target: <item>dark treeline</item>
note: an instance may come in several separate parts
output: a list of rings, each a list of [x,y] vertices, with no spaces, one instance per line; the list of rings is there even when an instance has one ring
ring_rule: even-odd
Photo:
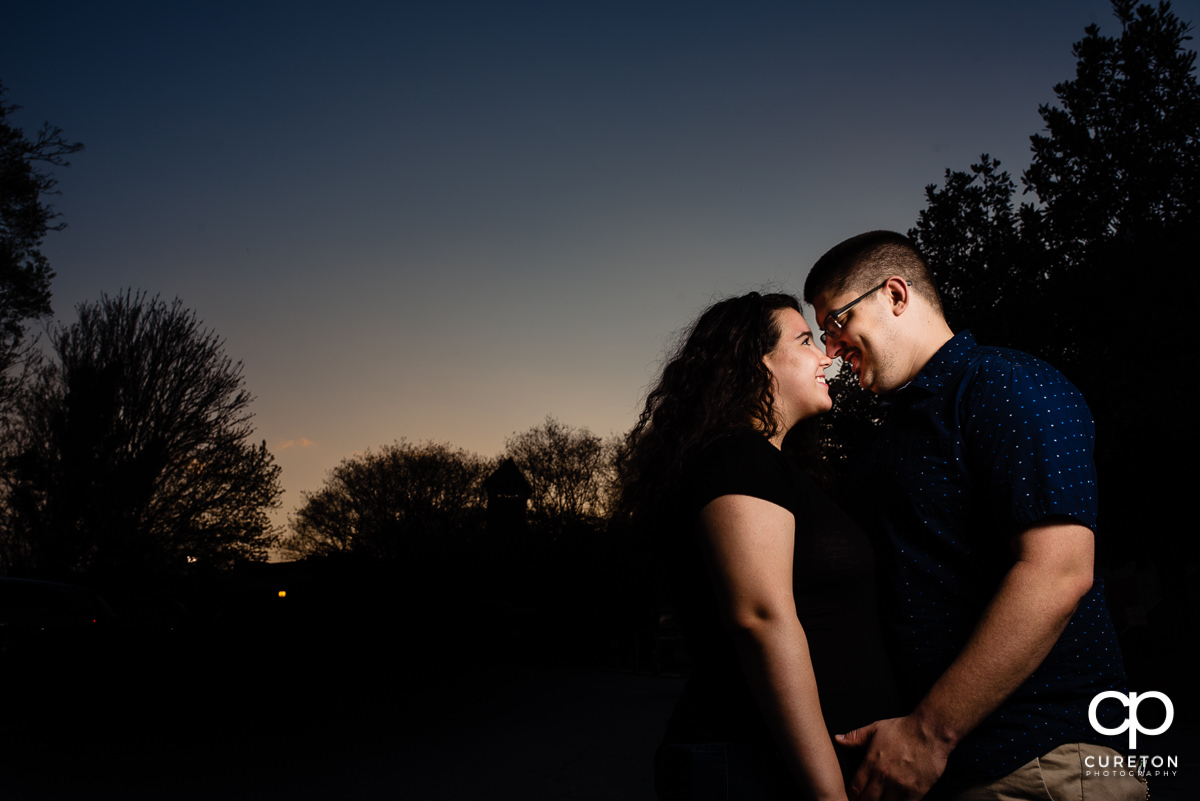
[[[470,650],[474,659],[565,660],[643,669],[650,666],[655,603],[647,585],[634,592],[629,582],[646,551],[618,535],[607,522],[617,490],[618,437],[606,439],[548,417],[542,424],[510,436],[500,457],[485,458],[445,444],[399,442],[345,460],[330,472],[322,489],[306,494],[277,547],[295,562],[292,573],[308,582],[307,595],[328,580],[343,584],[339,599],[330,599],[329,614],[340,604],[386,608],[388,617],[425,625],[426,642],[434,651]],[[370,595],[369,603],[359,604],[356,593]],[[421,642],[413,642],[414,655],[421,653]]]
[[[1185,507],[1192,476],[1187,466],[1197,443],[1197,421],[1190,408],[1194,378],[1167,353],[1185,345],[1192,315],[1180,305],[1197,264],[1195,237],[1200,228],[1200,97],[1189,25],[1175,16],[1168,3],[1137,6],[1133,0],[1113,1],[1117,34],[1093,24],[1075,46],[1076,75],[1054,87],[1057,103],[1040,107],[1044,130],[1030,137],[1032,160],[1017,182],[985,153],[968,171],[947,170],[942,184],[926,187],[926,207],[909,233],[930,260],[954,331],[969,327],[981,343],[1022,349],[1055,364],[1082,391],[1095,417],[1100,499],[1098,559],[1135,690],[1166,689],[1173,697],[1196,702],[1190,647],[1200,613],[1193,591],[1199,551]],[[827,452],[838,469],[870,434],[870,419],[880,417],[874,397],[860,391],[847,371],[834,382],[835,412],[822,422]],[[1146,357],[1166,357],[1167,372]]]

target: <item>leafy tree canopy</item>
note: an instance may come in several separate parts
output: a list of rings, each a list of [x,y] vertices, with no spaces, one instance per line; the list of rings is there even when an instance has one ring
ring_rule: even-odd
[[[406,553],[449,546],[481,529],[486,500],[483,483],[494,464],[471,453],[440,443],[412,443],[402,440],[384,448],[347,458],[333,469],[321,490],[305,494],[303,503],[291,521],[291,534],[282,541],[283,550],[295,557],[349,554],[391,561]]]
[[[1119,37],[1105,37],[1094,24],[1074,47],[1077,76],[1054,87],[1060,104],[1040,107],[1046,130],[1031,137],[1032,161],[1020,180],[1031,201],[1014,206],[1015,183],[987,153],[968,172],[947,170],[943,185],[926,187],[927,206],[910,232],[929,259],[942,292],[952,328],[970,327],[987,340],[1033,351],[1070,370],[1088,358],[1086,345],[1098,334],[1099,310],[1113,307],[1114,287],[1146,286],[1147,266],[1156,286],[1177,286],[1197,261],[1185,241],[1200,223],[1200,89],[1195,76],[1195,52],[1186,47],[1191,26],[1175,17],[1168,3],[1136,6],[1134,0],[1114,0],[1113,9],[1122,29]]]
[[[531,484],[532,490],[530,501],[536,524],[552,537],[576,527],[594,525],[608,513],[615,488],[615,459],[616,440],[606,441],[585,428],[575,428],[548,416],[543,423],[524,432],[514,434],[506,442],[505,456],[512,459]]]
[[[1033,162],[1022,178],[1026,188],[1040,200],[1040,233],[1048,246],[1066,265],[1084,267],[1096,248],[1113,239],[1141,245],[1196,225],[1200,201],[1200,89],[1195,76],[1196,53],[1183,45],[1190,39],[1190,25],[1176,18],[1168,3],[1135,6],[1135,0],[1113,0],[1113,10],[1123,29],[1120,37],[1102,37],[1099,26],[1091,25],[1072,51],[1078,60],[1075,79],[1055,86],[1060,106],[1043,105],[1040,110],[1047,132],[1031,136]]]
[[[1164,558],[1164,570],[1175,570],[1197,546],[1178,527],[1168,504],[1145,503],[1146,498],[1183,499],[1189,491],[1186,472],[1170,467],[1187,462],[1198,436],[1187,372],[1173,371],[1163,380],[1143,363],[1151,343],[1162,349],[1190,341],[1191,316],[1182,299],[1196,269],[1195,232],[1200,229],[1200,96],[1189,24],[1179,19],[1167,3],[1137,5],[1134,0],[1113,0],[1120,35],[1106,36],[1093,24],[1073,49],[1077,62],[1074,78],[1054,86],[1057,102],[1039,108],[1046,128],[1031,137],[1031,163],[1019,179],[1028,200],[1016,206],[1014,180],[986,153],[968,172],[947,170],[943,185],[926,187],[927,206],[909,234],[925,252],[943,293],[952,328],[970,327],[984,344],[1014,347],[1040,355],[1064,371],[1089,400],[1097,425],[1097,462],[1104,491],[1101,530],[1114,537],[1133,537]]]

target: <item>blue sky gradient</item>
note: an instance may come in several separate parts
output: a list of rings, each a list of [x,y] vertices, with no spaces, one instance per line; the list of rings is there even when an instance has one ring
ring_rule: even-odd
[[[675,2],[26,3],[5,11],[0,38],[0,76],[27,132],[47,119],[87,146],[59,176],[64,230],[49,237],[56,319],[71,322],[75,304],[130,287],[181,299],[224,338],[229,355],[244,362],[259,431],[283,467],[286,516],[342,457],[398,439],[446,441],[489,456],[500,452],[506,437],[551,415],[603,435],[626,431],[673,335],[714,298],[768,286],[798,293],[808,266],[829,246],[864,229],[909,229],[923,205],[923,187],[989,153],[1016,174],[1028,163],[1028,137],[1042,128],[1037,106],[1054,101],[1053,85],[1074,75],[1071,46],[1094,21],[1109,35],[1120,31],[1107,2],[1078,0],[920,1],[907,3]],[[1183,20],[1200,18],[1200,0],[1172,4]]]

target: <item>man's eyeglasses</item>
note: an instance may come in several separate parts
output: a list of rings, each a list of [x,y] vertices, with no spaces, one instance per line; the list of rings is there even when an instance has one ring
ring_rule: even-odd
[[[890,277],[882,283],[838,309],[831,312],[827,315],[822,326],[822,332],[820,336],[820,341],[825,344],[829,335],[836,336],[840,335],[844,328],[843,324],[839,319],[849,312],[852,308],[863,300],[887,285]],[[906,281],[908,286],[912,286],[912,281]]]

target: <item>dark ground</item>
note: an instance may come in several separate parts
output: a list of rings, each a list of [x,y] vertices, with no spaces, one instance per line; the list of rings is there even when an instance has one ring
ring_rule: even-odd
[[[170,608],[139,597],[113,600],[125,623],[53,640],[0,640],[0,801],[190,801],[232,799],[456,801],[466,799],[653,801],[651,757],[683,682],[678,676],[652,675],[653,665],[679,666],[662,647],[648,649],[641,635],[625,640],[577,611],[558,614],[482,595],[451,604],[420,581],[398,594],[394,582],[323,582],[309,603],[300,583],[281,601],[274,574],[269,582],[203,616],[177,619],[144,610]],[[1179,755],[1179,776],[1151,781],[1153,801],[1188,801],[1200,797],[1196,705],[1179,687],[1153,681],[1130,686],[1167,691],[1176,702],[1175,724],[1162,736],[1139,739],[1138,753]]]
[[[0,628],[0,801],[258,799],[407,799],[437,801],[444,799],[653,799],[651,758],[683,680],[625,668],[584,647],[598,636],[579,619],[460,593],[454,603],[432,591],[443,584],[357,574],[344,580],[322,579],[319,592],[297,581],[230,588],[182,603],[114,588],[105,594],[115,612],[109,621],[83,626]],[[280,586],[290,586],[286,600],[275,597]]]
[[[248,737],[235,726],[217,741],[173,748],[158,738],[171,739],[168,732],[128,732],[124,742],[103,726],[78,722],[71,735],[27,742],[14,751],[6,746],[0,798],[15,801],[106,800],[151,801],[198,801],[202,799],[377,800],[448,801],[462,799],[541,801],[576,799],[654,801],[649,759],[683,681],[679,678],[583,669],[509,669],[465,670],[434,693],[435,698],[458,694],[442,715],[382,720],[368,709],[343,710],[342,715],[319,724],[282,726],[272,737],[267,720],[258,735]],[[1194,774],[1200,740],[1177,727],[1155,740],[1155,753],[1180,753],[1182,778],[1153,781],[1153,801],[1189,801],[1200,796],[1186,777]]]
[[[308,722],[286,714],[276,722],[251,716],[229,718],[227,729],[208,720],[211,737],[196,738],[176,731],[185,719],[163,714],[153,731],[106,722],[59,718],[26,728],[29,739],[5,744],[0,799],[54,801],[61,799],[112,799],[182,801],[196,799],[409,799],[431,801],[458,799],[608,799],[653,800],[651,756],[681,685],[682,679],[579,669],[492,668],[463,670],[440,686],[415,687],[411,714],[362,706],[331,709]]]

